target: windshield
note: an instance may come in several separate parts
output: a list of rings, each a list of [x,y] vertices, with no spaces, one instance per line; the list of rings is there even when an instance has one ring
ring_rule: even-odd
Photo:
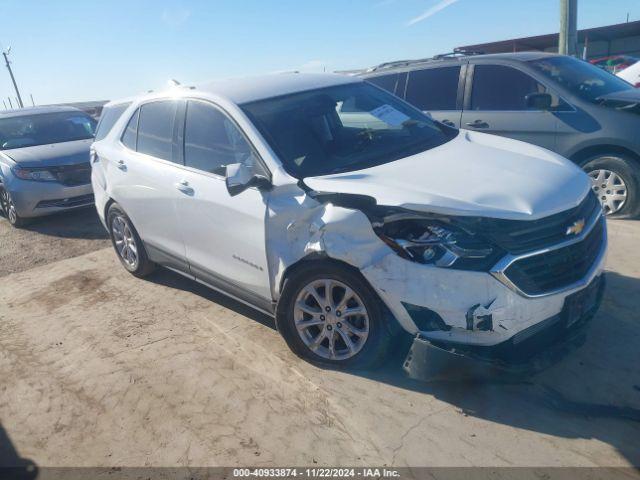
[[[279,156],[285,168],[293,177],[300,178],[356,170],[394,161],[429,149],[444,143],[454,136],[439,128],[429,117],[390,94],[367,83],[362,82],[320,89],[244,104],[242,108],[252,120]]]
[[[4,150],[87,139],[93,138],[96,122],[93,118],[81,112],[71,111],[19,116],[7,118],[0,118],[0,150]]]
[[[571,57],[559,56],[529,62],[531,66],[550,79],[558,83],[576,95],[590,102],[597,103],[599,98],[604,95],[625,90],[634,89],[630,84],[611,74],[591,64]]]

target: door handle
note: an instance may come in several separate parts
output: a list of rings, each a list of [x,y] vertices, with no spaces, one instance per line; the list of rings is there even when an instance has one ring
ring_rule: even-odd
[[[127,169],[127,167],[124,161],[123,160],[119,160],[117,164],[117,168],[123,171],[126,171]]]
[[[489,124],[486,122],[482,120],[478,119],[473,122],[466,123],[467,126],[474,128],[480,128],[484,129],[485,128],[489,128]]]
[[[176,188],[183,193],[188,194],[186,195],[191,195],[194,193],[194,189],[190,186],[188,181],[184,180],[179,181],[181,182],[176,183]]]

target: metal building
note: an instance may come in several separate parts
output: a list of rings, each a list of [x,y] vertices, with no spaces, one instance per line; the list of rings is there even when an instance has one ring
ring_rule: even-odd
[[[634,21],[625,23],[581,30],[578,31],[578,52],[583,58],[591,59],[616,55],[628,55],[640,58],[640,21]],[[559,33],[549,34],[499,41],[458,47],[463,50],[490,53],[495,53],[529,51],[536,51],[557,52],[559,37]]]

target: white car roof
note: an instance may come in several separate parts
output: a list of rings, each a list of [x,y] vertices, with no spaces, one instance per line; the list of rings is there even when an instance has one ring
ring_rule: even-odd
[[[264,99],[271,98],[304,91],[344,84],[358,83],[363,81],[357,78],[334,74],[280,73],[250,77],[219,80],[196,86],[193,90],[226,98],[236,104],[242,104]]]
[[[106,104],[105,108],[120,104],[162,97],[175,89],[181,89],[185,92],[190,91],[196,93],[208,94],[224,98],[237,105],[251,102],[295,93],[344,84],[360,83],[365,80],[355,77],[335,74],[310,74],[293,72],[291,73],[278,73],[256,76],[218,80],[193,86],[182,85],[162,91],[149,92],[138,96],[123,98],[111,101]]]

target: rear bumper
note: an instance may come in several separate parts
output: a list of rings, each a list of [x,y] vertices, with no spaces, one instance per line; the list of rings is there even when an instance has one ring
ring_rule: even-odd
[[[579,318],[570,318],[568,300],[561,312],[501,343],[489,346],[465,345],[450,342],[429,340],[420,334],[416,336],[404,363],[404,369],[412,378],[429,381],[440,380],[449,380],[472,377],[500,376],[503,381],[510,376],[530,375],[538,372],[556,363],[585,342],[588,324],[600,307],[605,288],[605,275],[601,274],[587,287],[595,296],[594,306],[581,314]]]

